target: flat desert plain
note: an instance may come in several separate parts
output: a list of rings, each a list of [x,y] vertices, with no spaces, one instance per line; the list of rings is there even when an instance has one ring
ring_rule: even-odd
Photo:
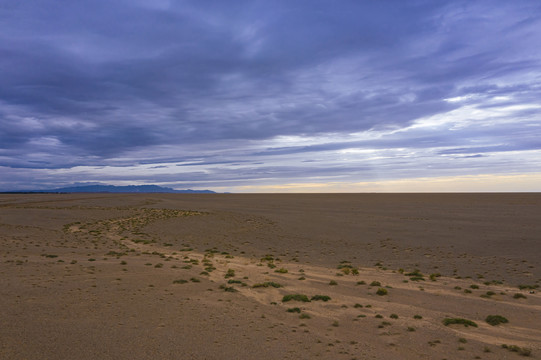
[[[537,288],[541,283],[541,194],[509,194],[161,194],[0,194],[0,359],[518,359],[524,356],[541,359],[541,298]]]

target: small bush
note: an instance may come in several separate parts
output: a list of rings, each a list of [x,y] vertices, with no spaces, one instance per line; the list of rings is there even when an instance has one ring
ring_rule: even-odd
[[[429,277],[431,281],[436,281],[436,278],[441,277],[441,274],[439,273],[431,273]]]
[[[452,325],[455,324],[460,324],[465,326],[466,327],[470,326],[474,327],[478,327],[478,325],[474,322],[470,320],[461,318],[446,318],[443,320],[443,324],[446,326]]]
[[[370,284],[370,286],[381,286],[381,283],[378,281],[372,281]]]
[[[535,284],[537,285],[528,285],[520,284],[522,285],[518,285],[518,288],[522,290],[526,290],[525,289],[529,290],[533,290],[539,288],[539,285]]]
[[[362,305],[358,303],[357,302],[354,306],[354,308],[363,308],[363,305]]]
[[[525,356],[527,357],[531,355],[531,350],[527,348],[522,348],[516,345],[510,345],[502,344],[501,347],[508,350],[512,352],[516,352],[520,355]]]
[[[315,295],[313,296],[312,296],[311,300],[318,301],[322,301],[326,302],[332,299],[329,296],[325,295]]]
[[[382,296],[387,295],[388,293],[387,289],[383,288],[379,288],[376,293],[377,295]]]
[[[301,309],[297,307],[293,307],[295,308],[289,308],[285,311],[292,313],[300,313],[301,311]]]
[[[474,284],[473,284],[469,286],[471,287],[469,288],[474,289],[479,289],[479,286]]]
[[[414,315],[413,318],[416,319],[421,319],[424,318],[420,315]]]
[[[221,284],[220,289],[222,289],[226,292],[230,292],[234,293],[239,291],[238,290],[231,286],[232,287],[228,287],[224,285],[222,285]]]
[[[228,269],[224,277],[227,278],[234,277],[235,275],[235,270],[231,269]]]
[[[173,284],[184,284],[188,282],[187,280],[181,279],[177,279],[179,280],[175,280],[174,279]]]
[[[259,288],[261,287],[266,288],[271,287],[278,288],[282,287],[282,285],[278,283],[274,282],[265,282],[263,283],[257,283],[252,286],[254,288]]]
[[[522,298],[524,299],[528,298],[524,295],[520,293],[516,293],[516,295],[515,293],[513,297],[514,299],[518,299]]]
[[[392,314],[391,313],[390,318],[394,319],[398,319],[400,317],[396,314]]]
[[[287,295],[284,295],[282,301],[283,302],[287,302],[292,300],[297,301],[306,302],[310,302],[310,300],[306,295],[300,294],[291,294]]]
[[[338,285],[338,283],[336,281],[332,280],[329,282],[329,285]]]
[[[274,271],[277,273],[284,273],[282,274],[288,273],[288,270],[284,268],[281,268]]]
[[[357,283],[355,284],[360,285],[364,285],[367,283],[364,281],[357,281]]]
[[[303,313],[298,317],[301,319],[310,319],[311,317],[309,314]]]
[[[505,317],[498,315],[488,315],[485,320],[487,323],[493,326],[500,325],[498,324],[504,323],[508,323],[509,321]]]

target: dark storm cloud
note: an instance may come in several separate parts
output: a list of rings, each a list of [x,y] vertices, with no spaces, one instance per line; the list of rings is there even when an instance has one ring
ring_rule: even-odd
[[[377,149],[442,147],[435,154],[465,153],[475,154],[494,149],[539,149],[539,143],[529,139],[540,131],[530,126],[530,136],[521,142],[518,127],[501,126],[450,133],[411,133],[361,141],[339,140],[339,134],[405,129],[419,119],[446,113],[475,101],[477,109],[537,103],[541,92],[538,82],[541,52],[533,45],[541,35],[541,5],[535,2],[405,1],[366,2],[296,1],[108,1],[100,0],[67,2],[48,0],[33,2],[6,0],[0,6],[0,165],[11,168],[70,169],[79,166],[124,166],[154,164],[153,170],[164,169],[163,164],[179,162],[180,168],[196,166],[201,168],[244,164],[270,156],[282,156],[285,164],[290,156],[352,148]],[[271,140],[280,137],[310,137],[334,133],[333,140],[310,144],[271,145]],[[539,108],[523,107],[512,114],[531,123],[541,112]],[[298,175],[327,174],[324,167],[299,170]],[[484,94],[482,100],[449,101],[445,99]],[[291,176],[285,168],[273,167],[272,176]],[[337,172],[356,173],[351,164],[344,164]],[[496,104],[486,99],[497,96],[509,98]],[[483,143],[467,151],[474,139]],[[235,156],[216,154],[236,150]],[[187,172],[184,176],[197,179],[196,173]],[[252,145],[266,141],[265,147]]]

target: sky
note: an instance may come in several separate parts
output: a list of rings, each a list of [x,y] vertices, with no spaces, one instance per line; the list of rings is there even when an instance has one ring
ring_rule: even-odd
[[[181,189],[209,189],[220,192],[336,192],[541,191],[541,1],[421,1],[277,0],[269,1],[77,0],[0,0],[0,191],[56,188],[74,184],[157,185]]]

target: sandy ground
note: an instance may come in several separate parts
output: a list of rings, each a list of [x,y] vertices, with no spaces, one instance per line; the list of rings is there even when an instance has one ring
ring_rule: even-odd
[[[0,359],[442,359],[513,359],[525,356],[541,358],[541,298],[536,287],[541,284],[541,194],[358,194],[310,195],[60,194],[0,195]],[[509,322],[493,326],[485,321],[488,315],[503,315]],[[444,324],[445,319],[467,319],[478,325]],[[288,300],[288,295],[304,295]]]

